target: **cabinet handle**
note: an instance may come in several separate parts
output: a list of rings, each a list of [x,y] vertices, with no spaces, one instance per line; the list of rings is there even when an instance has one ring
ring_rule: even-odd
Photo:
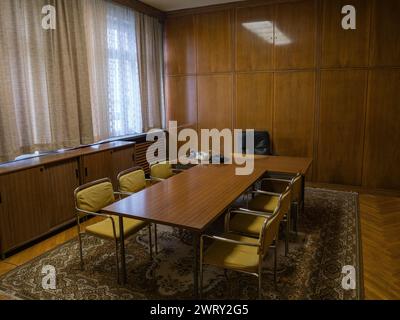
[[[86,166],[85,171],[85,175],[87,178],[88,174],[88,168]]]
[[[75,169],[76,178],[79,178],[79,173],[78,169]]]
[[[2,195],[0,191],[0,204],[2,204]]]

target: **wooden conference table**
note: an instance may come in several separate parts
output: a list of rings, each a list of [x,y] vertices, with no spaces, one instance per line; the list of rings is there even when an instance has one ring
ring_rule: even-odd
[[[209,225],[219,217],[244,192],[265,174],[269,172],[276,172],[290,174],[295,174],[299,172],[304,176],[311,165],[312,160],[308,158],[302,158],[271,156],[255,157],[253,174],[243,176],[235,175],[236,164],[198,165],[119,201],[103,209],[105,213],[119,217],[121,252],[121,270],[123,282],[126,282],[125,248],[124,244],[123,217],[138,219],[158,224],[171,226],[191,231],[193,235],[194,263],[194,294],[196,298],[198,291],[198,273],[199,265],[198,256],[199,238]]]

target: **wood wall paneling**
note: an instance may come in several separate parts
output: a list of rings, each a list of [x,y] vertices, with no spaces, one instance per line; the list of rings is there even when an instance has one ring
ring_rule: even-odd
[[[278,155],[287,156],[296,156],[313,157],[313,151],[314,114],[315,94],[315,72],[285,72],[275,74],[274,97],[274,128],[273,132],[274,140],[274,150]]]
[[[236,14],[236,39],[235,43],[236,53],[236,70],[240,71],[263,70],[269,70],[273,69],[273,62],[274,16],[274,6],[264,6],[262,7],[254,7],[237,9]]]
[[[365,151],[364,156],[363,186],[370,188],[400,189],[400,123],[400,69],[377,69],[370,71],[369,83],[368,108],[366,123]]]
[[[236,75],[236,99],[235,122],[235,128],[242,129],[268,130],[271,134],[273,121],[272,117],[273,105],[273,73],[241,73]]]
[[[228,10],[197,15],[197,72],[200,73],[225,72],[232,71],[232,64],[233,60],[232,53],[232,11]]]
[[[275,64],[275,68],[281,69],[311,68],[315,67],[316,47],[316,26],[317,4],[315,0],[304,0],[306,1],[284,3],[276,6],[275,43],[275,50],[274,54]]]
[[[322,182],[328,182],[338,184],[361,185],[362,175],[363,152],[365,103],[367,79],[367,71],[363,70],[339,70],[335,71],[323,71],[321,77],[321,94],[320,103],[318,152],[316,170],[316,180]]]
[[[169,44],[164,46],[165,66],[166,74],[192,74],[196,72],[196,50],[195,41],[194,20],[194,16],[184,16],[180,17],[168,19],[165,24],[165,36]]]
[[[398,118],[398,94],[395,89],[400,62],[400,32],[398,20],[400,16],[400,2],[396,0],[381,1],[375,0],[287,0],[269,1],[248,1],[172,13],[168,13],[168,19],[186,16],[187,25],[194,19],[195,49],[197,69],[195,74],[186,73],[197,85],[184,84],[175,79],[175,83],[166,84],[166,90],[187,91],[167,98],[172,114],[186,123],[195,108],[199,117],[197,121],[198,128],[220,128],[228,126],[232,118],[234,127],[268,128],[271,132],[274,151],[279,154],[306,156],[314,156],[313,181],[361,185],[370,188],[395,189],[400,172],[400,166],[393,165],[398,159],[397,148],[400,126],[394,126]],[[244,27],[244,23],[271,21],[274,23],[274,46],[262,37]],[[342,6],[350,4],[356,7],[357,30],[342,30]],[[166,36],[166,48],[176,45]],[[267,28],[260,33],[267,38],[269,33]],[[335,137],[348,141],[336,142]],[[235,81],[228,85],[230,77]],[[195,122],[184,125],[195,126]]]
[[[207,76],[198,76],[198,100],[199,122],[199,128],[211,129],[216,128],[220,130],[226,128],[232,129],[232,96],[233,92],[232,85],[232,75],[207,75]]]
[[[376,66],[400,66],[400,22],[399,24],[400,16],[400,1],[396,0],[390,0],[380,1],[374,0],[374,7],[372,25],[372,42],[371,65]]]
[[[224,128],[232,129],[233,95],[233,79],[232,75],[211,75],[207,76],[198,76],[198,113],[199,121],[198,125],[199,141],[200,146],[202,145],[201,136],[201,129],[211,129],[215,128],[219,130],[226,129]],[[220,148],[222,154],[224,151],[223,140],[221,138]],[[207,151],[211,149],[211,143],[210,145],[210,149],[204,150],[200,147],[202,151]]]
[[[179,139],[179,135],[183,130],[187,129],[190,129],[196,131],[197,131],[197,124],[195,125],[190,125],[182,127],[179,127],[177,130],[178,137]],[[179,153],[179,150],[183,145],[189,141],[189,137],[185,137],[187,138],[183,141],[177,141],[177,150]],[[200,146],[198,145],[195,151],[199,151],[200,150]],[[198,142],[199,143],[200,143],[200,138]]]
[[[171,76],[166,78],[166,98],[167,120],[170,121],[177,121],[179,126],[184,126],[197,123],[197,107],[196,76]]]
[[[323,32],[322,39],[322,67],[368,66],[370,29],[370,21],[371,1],[367,0],[354,0],[349,2],[348,0],[331,0],[323,2],[323,24],[322,28]],[[344,16],[341,12],[343,6],[352,4],[356,10],[356,30],[346,30],[342,28],[342,20]]]

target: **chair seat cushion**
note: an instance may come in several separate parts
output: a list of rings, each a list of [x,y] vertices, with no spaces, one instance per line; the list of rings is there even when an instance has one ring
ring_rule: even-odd
[[[273,212],[276,208],[278,204],[279,200],[279,196],[263,195],[257,195],[252,199],[250,200],[248,206],[250,210],[261,211]]]
[[[110,239],[114,239],[113,230],[111,220],[107,218],[102,221],[86,227],[86,232],[95,235],[99,237]],[[147,226],[147,222],[139,220],[128,218],[123,218],[124,230],[124,236],[127,237],[137,232],[141,229]],[[113,217],[115,225],[116,236],[119,240],[120,234],[119,225],[119,221],[118,217]]]
[[[265,221],[267,217],[259,217],[247,214],[242,214],[238,213],[231,219],[230,224],[230,229],[231,231],[243,233],[250,236],[258,238]]]
[[[258,251],[258,247],[256,247],[236,244],[215,240],[205,252],[203,262],[206,264],[216,266],[222,268],[231,269],[254,273],[258,271],[259,258]],[[251,243],[258,243],[258,239],[232,234],[224,234],[222,237],[238,241],[241,241]]]

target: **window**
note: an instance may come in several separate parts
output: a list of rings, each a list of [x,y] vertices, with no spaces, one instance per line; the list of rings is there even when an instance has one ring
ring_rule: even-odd
[[[133,11],[124,8],[110,3],[107,9],[107,33],[108,55],[108,106],[111,136],[118,136],[142,132],[142,121],[138,63],[137,58],[137,52],[135,28],[135,17]]]

